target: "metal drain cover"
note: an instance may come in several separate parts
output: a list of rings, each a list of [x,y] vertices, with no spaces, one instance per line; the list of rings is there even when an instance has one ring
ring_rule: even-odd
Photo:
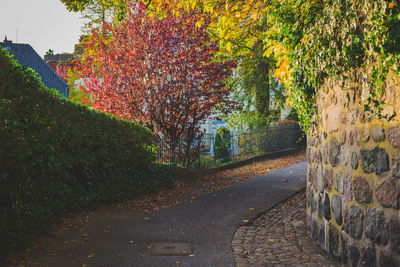
[[[189,255],[193,254],[193,249],[192,244],[188,243],[181,243],[155,242],[150,244],[149,253],[151,255]]]

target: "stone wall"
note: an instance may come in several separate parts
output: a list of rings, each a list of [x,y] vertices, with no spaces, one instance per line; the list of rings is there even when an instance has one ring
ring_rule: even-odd
[[[400,266],[400,213],[399,209],[400,159],[400,120],[396,114],[400,114],[400,90],[398,79],[391,74],[384,87],[385,103],[383,115],[387,115],[387,119],[381,119],[364,112],[364,103],[370,91],[365,72],[358,72],[345,81],[328,81],[317,95],[318,123],[309,134],[307,153],[308,164],[307,185],[307,220],[312,238],[333,257],[341,259],[345,264],[352,266]]]

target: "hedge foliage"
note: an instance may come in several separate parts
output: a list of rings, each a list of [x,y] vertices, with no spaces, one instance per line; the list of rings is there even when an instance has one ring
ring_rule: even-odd
[[[227,162],[231,160],[230,152],[231,138],[230,130],[227,128],[219,128],[216,134],[214,148],[215,146],[214,158],[217,160],[222,160],[222,162]]]
[[[17,64],[5,50],[0,49],[0,261],[8,253],[26,245],[36,235],[48,232],[59,219],[73,211],[79,210],[95,204],[111,202],[134,196],[139,194],[157,191],[160,187],[172,185],[171,173],[166,167],[153,164],[154,156],[151,150],[151,134],[149,130],[137,124],[115,118],[110,115],[94,111],[69,101],[55,91],[45,88],[32,70]]]

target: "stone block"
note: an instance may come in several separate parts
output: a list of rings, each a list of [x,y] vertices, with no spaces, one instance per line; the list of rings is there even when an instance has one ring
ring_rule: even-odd
[[[372,200],[372,191],[369,183],[365,178],[361,177],[356,177],[353,181],[353,185],[352,185],[354,197],[358,203],[370,203]]]
[[[329,150],[329,161],[332,166],[333,167],[334,167],[338,166],[339,162],[340,148],[340,146],[336,138],[332,138],[330,143]]]
[[[339,173],[336,173],[334,181],[334,186],[336,190],[337,191],[341,193],[344,193],[344,180],[343,173],[341,172],[337,172]]]
[[[346,141],[346,132],[344,129],[340,134],[339,141],[340,145],[344,145]]]
[[[360,151],[362,163],[362,168],[365,173],[371,173],[375,170],[374,167],[374,156],[371,150],[365,149],[361,149]]]
[[[338,225],[341,225],[342,223],[342,202],[341,197],[335,194],[335,195],[332,196],[332,202],[331,204],[332,210],[334,214],[335,219]]]
[[[329,225],[328,242],[328,246],[329,254],[334,257],[340,256],[339,255],[339,231],[334,227],[335,226],[331,224]]]
[[[377,175],[379,175],[384,172],[390,170],[389,161],[389,157],[385,149],[382,149],[378,147],[376,147],[372,150],[362,149],[360,150],[362,162],[362,168],[365,173],[371,173],[375,171]]]
[[[329,149],[328,145],[325,144],[323,147],[322,152],[322,157],[324,164],[328,164],[329,153]]]
[[[346,124],[346,120],[347,120],[345,111],[343,109],[340,113],[339,117],[340,121],[342,124]]]
[[[309,205],[310,208],[312,213],[314,213],[316,209],[315,208],[314,192],[313,190],[310,190],[309,195],[308,201]]]
[[[389,141],[394,148],[400,148],[400,127],[393,127],[388,130],[387,136]]]
[[[325,228],[322,224],[319,228],[318,233],[318,243],[324,248],[326,247],[325,236],[326,236],[325,233]]]
[[[313,186],[314,190],[318,190],[318,186],[317,173],[317,167],[319,166],[315,166],[315,165],[311,167],[310,171],[310,175],[311,179],[310,179]]]
[[[312,238],[314,241],[318,241],[318,233],[319,235],[318,229],[318,225],[316,221],[314,221],[312,222],[311,231]]]
[[[340,253],[341,257],[341,260],[343,264],[347,265],[348,261],[348,250],[347,252],[348,245],[348,241],[346,236],[342,231],[341,233],[341,249]]]
[[[400,162],[396,162],[394,163],[393,164],[393,171],[392,173],[394,178],[400,178]]]
[[[330,202],[329,196],[326,192],[325,195],[323,205],[323,210],[324,218],[329,221],[331,219],[331,215]]]
[[[385,139],[385,133],[382,127],[378,126],[374,126],[371,131],[371,133],[372,139],[376,142],[383,142]]]
[[[358,128],[354,128],[356,129],[350,130],[349,135],[349,143],[350,145],[357,144],[355,145],[360,145],[360,136]]]
[[[365,220],[365,233],[366,237],[370,238],[372,241],[378,244],[386,245],[388,241],[388,233],[385,224],[385,219],[383,211],[375,208],[369,208],[366,215]]]
[[[325,168],[324,172],[323,181],[324,187],[328,189],[330,191],[332,186],[333,178],[333,171],[332,169],[328,167],[329,168]]]
[[[351,124],[355,124],[356,121],[358,116],[358,111],[356,110],[350,110],[348,113],[348,120]]]
[[[349,234],[350,232],[350,220],[349,209],[348,204],[347,206],[345,202],[343,206],[342,205],[343,213],[342,211],[343,215],[342,218],[343,222],[343,226],[342,227],[345,232]]]
[[[384,207],[393,208],[397,209],[399,206],[399,189],[397,184],[395,180],[394,179],[390,179],[381,183],[376,189],[375,194],[377,201]]]
[[[374,154],[374,166],[376,174],[379,175],[384,172],[390,170],[389,161],[389,157],[385,149],[382,149],[377,147],[372,151]]]
[[[393,253],[400,254],[400,222],[398,217],[396,218],[392,218],[389,222],[389,235],[391,250]]]
[[[363,229],[364,213],[361,208],[353,205],[350,208],[350,212],[349,217],[350,215],[349,226],[349,230],[350,236],[354,238],[359,239],[362,237]]]
[[[318,192],[323,192],[324,186],[324,180],[323,169],[322,164],[320,165],[318,165],[317,172],[317,184]]]
[[[395,267],[397,266],[390,252],[385,251],[381,251],[379,255],[379,266],[390,267]]]
[[[371,247],[369,247],[364,249],[363,248],[361,259],[361,266],[375,267],[376,266],[376,252],[375,248]]]
[[[350,164],[352,168],[352,169],[356,170],[358,167],[358,156],[356,152],[352,152],[351,155],[350,160]]]
[[[321,194],[318,194],[318,199],[317,203],[318,215],[322,218],[324,214],[324,208],[322,196]]]
[[[344,187],[345,195],[347,200],[350,201],[352,200],[352,178],[351,174],[347,174],[345,179],[344,182]]]
[[[335,132],[338,130],[340,122],[338,114],[338,109],[332,109],[331,107],[330,111],[331,109],[330,113],[329,111],[327,112],[328,118],[328,129],[329,133]]]
[[[357,267],[358,265],[359,260],[360,258],[360,254],[359,250],[355,247],[351,247],[350,250],[350,257],[351,263],[353,267]]]
[[[340,159],[342,166],[347,166],[349,162],[349,157],[350,151],[348,147],[343,147],[342,149],[341,147]]]

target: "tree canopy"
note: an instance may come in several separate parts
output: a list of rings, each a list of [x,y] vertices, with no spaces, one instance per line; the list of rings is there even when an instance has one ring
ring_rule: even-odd
[[[219,41],[220,53],[237,54],[246,56],[246,48],[250,47],[260,38],[263,42],[264,56],[273,55],[276,60],[275,77],[285,84],[288,103],[296,108],[300,117],[302,125],[307,129],[316,121],[312,118],[316,111],[314,95],[328,77],[351,75],[351,70],[374,67],[369,80],[372,89],[368,98],[365,103],[365,110],[380,117],[386,117],[381,112],[383,103],[378,97],[383,94],[382,85],[389,71],[399,73],[400,47],[400,0],[352,0],[334,1],[317,0],[313,1],[305,0],[253,0],[247,1],[223,0],[157,0],[158,6],[167,4],[173,6],[178,13],[183,9],[202,9],[210,13],[213,19],[210,28]],[[259,31],[255,31],[260,24],[267,25]]]
[[[183,11],[201,11],[209,14],[210,20],[208,31],[211,37],[218,42],[219,48],[218,55],[227,55],[235,59],[248,58],[253,53],[255,44],[262,42],[262,55],[266,58],[273,56],[274,60],[273,72],[275,77],[285,84],[286,101],[297,110],[303,126],[308,129],[314,122],[312,118],[316,111],[314,95],[329,77],[348,75],[353,70],[372,66],[373,70],[370,79],[372,89],[369,97],[365,103],[365,110],[381,117],[385,116],[380,113],[382,102],[378,97],[383,94],[382,85],[389,71],[399,72],[400,48],[400,0],[346,0],[340,1],[310,0],[251,0],[247,1],[227,0],[151,0],[149,8],[155,14],[161,14],[163,7],[168,6],[178,18]],[[203,23],[199,21],[198,26]]]

